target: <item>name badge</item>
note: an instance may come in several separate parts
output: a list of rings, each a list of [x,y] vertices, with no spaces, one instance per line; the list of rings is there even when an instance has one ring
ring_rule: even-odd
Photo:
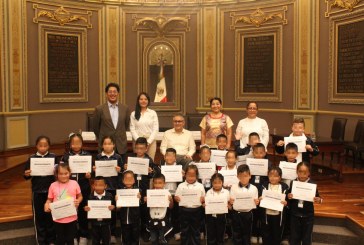
[[[77,178],[77,174],[72,174],[72,178]]]
[[[298,205],[299,208],[303,208],[303,205],[304,201],[303,200],[299,200]]]
[[[259,183],[260,181],[260,176],[255,176],[255,183]]]
[[[141,175],[138,175],[137,178],[138,182],[140,180],[142,180],[142,179]]]

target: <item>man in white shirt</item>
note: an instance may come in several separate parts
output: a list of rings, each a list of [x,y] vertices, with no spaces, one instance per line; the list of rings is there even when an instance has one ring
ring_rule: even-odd
[[[177,153],[177,161],[176,159],[177,164],[181,164],[184,169],[186,165],[192,161],[192,158],[196,150],[196,145],[192,133],[188,130],[184,129],[185,122],[183,114],[176,114],[173,118],[173,128],[165,132],[160,146],[161,154],[165,155],[167,148],[174,148]]]

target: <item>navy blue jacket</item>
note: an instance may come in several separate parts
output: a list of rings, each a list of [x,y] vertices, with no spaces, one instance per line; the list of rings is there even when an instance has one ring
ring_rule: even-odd
[[[299,200],[295,199],[288,199],[288,203],[290,211],[290,214],[293,215],[300,217],[310,217],[314,215],[314,206],[313,202],[303,201],[303,208],[299,208],[298,206]],[[292,189],[292,185],[293,181],[291,181],[290,187],[288,191],[288,193],[291,193]],[[316,197],[320,197],[318,190],[318,188],[316,188]],[[310,178],[308,182],[309,183],[314,183]]]
[[[100,199],[92,192],[88,198],[88,200],[109,200],[111,201],[111,205],[114,205],[115,207],[115,201],[113,197],[109,192],[105,191],[105,196],[104,196]],[[92,223],[92,225],[99,225],[97,226],[104,225],[109,225],[111,223],[111,219],[103,219],[99,221],[100,220],[94,219],[90,219]],[[115,211],[110,211],[113,212]]]
[[[96,160],[107,161],[113,160],[117,160],[117,167],[118,165],[121,169],[120,171],[117,176],[108,177],[104,177],[105,181],[107,185],[107,190],[113,190],[120,189],[122,185],[122,175],[120,172],[122,172],[124,167],[124,162],[123,164],[122,158],[119,154],[115,153],[111,156],[109,157],[105,155],[104,156],[100,153],[96,156]]]

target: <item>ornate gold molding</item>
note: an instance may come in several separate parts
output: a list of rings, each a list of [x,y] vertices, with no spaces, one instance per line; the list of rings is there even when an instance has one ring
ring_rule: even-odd
[[[188,32],[190,31],[189,22],[190,17],[191,16],[187,15],[184,17],[167,17],[160,15],[156,17],[144,17],[140,18],[135,14],[131,17],[134,21],[132,29],[134,31],[142,30],[147,29],[154,31],[158,36],[162,37],[166,35],[168,33],[174,30],[185,30],[183,31]]]
[[[284,25],[288,23],[286,16],[287,6],[283,6],[281,10],[271,11],[264,11],[260,8],[257,8],[255,11],[248,15],[237,15],[237,17],[235,12],[231,12],[230,16],[232,19],[232,24],[230,28],[232,30],[236,28],[236,25],[242,23],[242,24],[253,25],[256,27],[260,27],[270,21],[271,21],[275,24],[279,23]]]
[[[359,7],[359,3],[363,0],[325,0],[325,1],[327,5],[327,9],[325,13],[325,17],[329,17],[330,15],[334,13],[334,11],[332,11],[332,9],[340,9],[339,11],[335,11],[336,12],[340,12],[341,9],[342,12],[342,10],[351,12],[355,9],[353,8]]]
[[[49,22],[55,22],[62,26],[69,24],[71,25],[86,26],[88,27],[86,28],[92,28],[91,20],[90,19],[92,15],[91,11],[80,12],[72,11],[72,12],[67,10],[62,6],[56,9],[47,8],[43,6],[41,7],[37,5],[39,4],[34,4],[32,9],[35,9],[35,15],[33,19],[34,24],[40,22],[38,21]]]

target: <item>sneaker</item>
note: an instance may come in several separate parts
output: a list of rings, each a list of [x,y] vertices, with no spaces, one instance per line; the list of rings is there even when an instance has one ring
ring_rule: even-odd
[[[175,236],[174,237],[175,241],[179,241],[181,238],[181,233],[177,233],[173,235]]]
[[[74,238],[74,245],[78,245],[78,241],[77,238]]]
[[[83,237],[80,237],[79,243],[77,244],[82,245],[87,245],[88,243],[87,238]]]
[[[110,244],[116,244],[117,243],[116,238],[115,236],[111,236],[110,240]]]
[[[253,236],[251,238],[251,243],[256,244],[258,243],[258,238]]]
[[[204,240],[205,237],[203,232],[201,232],[200,235],[200,240]]]

